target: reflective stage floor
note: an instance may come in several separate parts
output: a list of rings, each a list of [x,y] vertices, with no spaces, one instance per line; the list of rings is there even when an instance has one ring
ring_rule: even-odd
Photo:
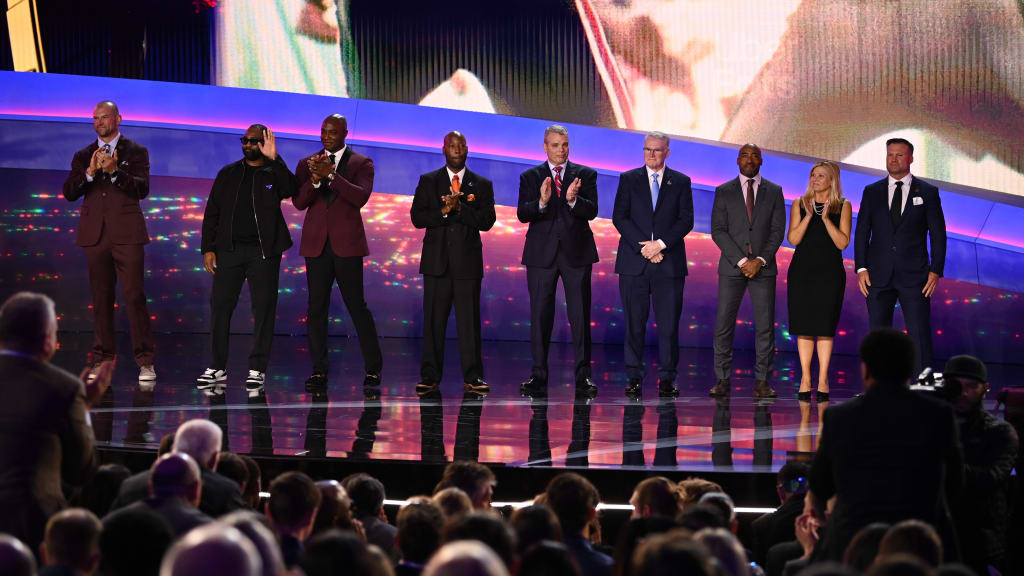
[[[545,396],[522,397],[519,384],[530,374],[529,343],[484,341],[485,378],[492,390],[486,395],[463,393],[456,341],[448,341],[444,383],[436,393],[417,395],[421,341],[414,339],[381,339],[385,359],[382,386],[364,389],[358,343],[353,338],[330,339],[332,369],[326,394],[309,394],[303,385],[310,368],[305,337],[276,336],[264,393],[250,397],[244,387],[249,335],[232,336],[226,393],[212,396],[194,388],[195,378],[207,366],[209,335],[170,334],[158,335],[157,380],[153,386],[139,385],[126,334],[119,334],[120,359],[112,387],[91,416],[100,448],[154,450],[161,438],[189,418],[208,417],[225,430],[225,450],[261,456],[344,461],[441,464],[454,459],[470,459],[511,468],[567,467],[606,470],[772,473],[790,458],[809,458],[816,446],[825,401],[799,402],[796,397],[799,365],[795,354],[778,354],[772,381],[780,397],[771,403],[752,399],[752,351],[737,351],[731,400],[717,401],[706,395],[714,381],[711,349],[682,349],[678,398],[658,399],[654,377],[656,348],[648,349],[648,374],[642,400],[626,398],[621,346],[593,346],[594,379],[599,389],[595,398],[576,397],[573,391],[570,344],[552,343],[549,390]],[[840,402],[861,391],[858,359],[836,356],[832,364],[831,402]],[[90,333],[63,333],[55,363],[78,374],[93,339]],[[1019,366],[989,366],[991,381],[997,384],[1020,373]]]

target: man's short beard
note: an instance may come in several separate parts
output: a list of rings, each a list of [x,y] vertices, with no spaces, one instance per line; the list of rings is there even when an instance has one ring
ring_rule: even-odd
[[[262,152],[258,150],[252,151],[243,151],[243,154],[246,160],[253,161],[259,160],[259,159],[263,158]]]

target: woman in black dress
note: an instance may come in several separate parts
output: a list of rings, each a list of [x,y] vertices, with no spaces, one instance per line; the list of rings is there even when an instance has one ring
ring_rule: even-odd
[[[812,167],[806,193],[792,205],[788,240],[796,249],[788,270],[788,285],[789,333],[796,335],[802,374],[798,397],[809,401],[811,389],[811,362],[816,347],[819,361],[817,396],[819,401],[827,400],[829,392],[828,368],[833,348],[833,340],[840,316],[846,284],[846,272],[841,251],[850,243],[852,221],[852,206],[842,197],[839,168],[834,162],[820,161]]]

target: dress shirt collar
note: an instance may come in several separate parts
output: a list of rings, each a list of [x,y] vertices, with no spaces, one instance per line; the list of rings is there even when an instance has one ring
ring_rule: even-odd
[[[647,173],[648,183],[651,184],[653,175],[656,174],[658,175],[658,179],[659,187],[664,186],[664,176],[667,166],[663,165],[661,169],[657,171],[652,171],[649,167],[645,167]]]
[[[458,173],[454,172],[446,165],[445,168],[448,174],[449,182],[451,182],[454,176],[458,176],[460,184],[465,184],[465,177],[466,169],[464,166]]]
[[[755,177],[749,178],[742,174],[739,175],[739,181],[741,190],[745,195],[748,180],[754,180],[754,186],[755,196],[759,189],[761,182],[761,177],[759,173]]]
[[[903,182],[903,188],[904,192],[909,191],[912,179],[912,175],[909,173],[898,181]],[[894,191],[897,180],[890,175],[887,178],[887,184],[890,191]]]
[[[110,142],[105,142],[97,136],[97,143],[99,148],[109,145],[111,155],[115,151],[121,135],[119,131]]]
[[[553,177],[555,173],[554,171],[555,167],[560,166],[562,167],[561,176],[564,179],[567,168],[567,162],[559,165],[555,165],[548,161],[547,163],[549,170],[552,174]]]
[[[339,165],[341,159],[347,149],[347,145],[344,145],[338,150],[334,152],[330,152],[325,149],[325,152],[328,156],[332,154],[335,156],[334,165],[336,171]]]

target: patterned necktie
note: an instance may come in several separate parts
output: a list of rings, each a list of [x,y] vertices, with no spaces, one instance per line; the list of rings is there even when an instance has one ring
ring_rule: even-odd
[[[336,170],[336,158],[335,154],[329,154],[328,158],[331,163],[335,168]]]
[[[327,206],[330,207],[337,195],[336,191],[331,188],[328,180],[324,196],[325,201]],[[332,165],[332,172],[336,172],[337,168],[335,161],[336,161],[336,154],[329,154],[328,159]]]
[[[652,193],[652,207],[656,208],[660,191],[660,188],[658,180],[658,174],[656,173],[652,175],[651,195]]]
[[[752,178],[747,180],[746,203],[746,208],[748,219],[751,223],[753,219],[754,197],[754,181]]]
[[[561,180],[562,165],[554,167],[555,174],[554,183],[556,194],[558,197],[562,197],[562,178]]]
[[[451,184],[451,188],[452,192],[456,193],[460,192],[461,186],[459,178],[457,174],[452,176]]]
[[[900,224],[902,208],[902,190],[903,182],[898,180],[895,184],[895,189],[891,206],[890,207],[890,213],[892,224],[894,228]]]

